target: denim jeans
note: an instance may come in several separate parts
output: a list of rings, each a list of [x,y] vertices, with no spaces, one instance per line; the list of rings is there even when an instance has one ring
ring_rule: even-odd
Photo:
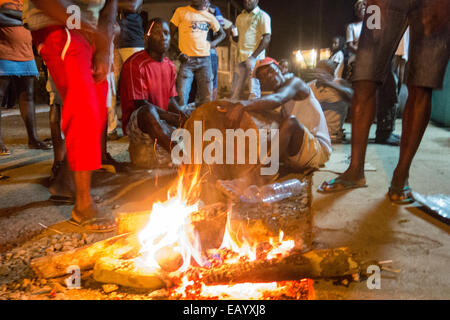
[[[194,78],[197,84],[197,93],[196,102],[200,104],[206,103],[211,101],[212,97],[213,86],[212,81],[213,77],[211,63],[211,58],[209,57],[189,57],[188,61],[180,65],[180,67],[177,79],[177,89],[179,97],[179,105],[185,105],[188,103],[189,95]]]
[[[255,99],[261,97],[261,92],[259,80],[255,78],[251,77],[251,72],[247,68],[244,61],[236,65],[235,70],[233,76],[232,86],[231,99],[236,100],[240,100],[246,84],[249,83],[250,94],[248,98],[249,100]]]

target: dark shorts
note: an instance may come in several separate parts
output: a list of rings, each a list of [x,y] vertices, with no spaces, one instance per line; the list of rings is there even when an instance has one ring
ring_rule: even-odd
[[[368,13],[365,18],[356,59],[353,81],[365,80],[379,82],[383,82],[390,71],[392,58],[408,25],[410,29],[410,36],[409,59],[406,70],[406,81],[407,85],[434,88],[441,88],[447,64],[450,57],[450,20],[448,16],[450,9],[450,0],[368,0],[368,8],[372,5],[379,6],[381,13],[381,29],[367,29],[367,19],[373,15]]]

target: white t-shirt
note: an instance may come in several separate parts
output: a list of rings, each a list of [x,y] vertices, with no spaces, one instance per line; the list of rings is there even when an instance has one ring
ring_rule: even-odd
[[[335,71],[335,78],[342,78],[342,75],[344,67],[344,53],[340,50],[337,52],[329,58],[329,61],[331,61],[335,63],[337,65]]]
[[[292,100],[282,106],[287,114],[295,116],[301,124],[309,130],[322,144],[324,146],[328,149],[329,153],[333,152],[332,151],[331,141],[325,116],[323,112],[320,104],[316,98],[311,90],[309,97],[305,99],[300,101]]]
[[[359,41],[359,39],[361,35],[363,23],[361,20],[360,22],[350,23],[347,28],[346,37],[346,41],[347,43],[357,41]]]
[[[215,32],[220,31],[220,25],[217,19],[210,13],[206,10],[197,10],[189,6],[181,7],[176,10],[171,20],[171,23],[178,27],[179,39],[179,45],[180,51],[188,56],[197,57],[205,57],[210,56],[210,44],[207,40],[208,31],[211,29]]]
[[[398,48],[395,54],[396,55],[400,56],[407,61],[408,61],[409,53],[409,37],[410,39],[409,32],[409,27],[408,27],[405,32],[401,40]]]

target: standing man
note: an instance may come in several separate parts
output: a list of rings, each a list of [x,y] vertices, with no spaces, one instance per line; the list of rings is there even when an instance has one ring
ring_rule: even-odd
[[[450,10],[450,2],[446,0],[418,0],[414,1],[404,0],[391,1],[387,0],[369,0],[368,5],[377,5],[380,9],[382,25],[380,29],[368,29],[366,22],[368,18],[366,15],[357,55],[355,71],[353,79],[355,92],[352,103],[352,143],[351,162],[349,168],[341,175],[335,179],[324,183],[319,187],[319,191],[326,193],[361,187],[365,187],[364,165],[369,132],[376,110],[376,93],[377,85],[385,80],[387,75],[391,70],[391,61],[402,36],[409,24],[411,41],[406,76],[406,82],[409,92],[403,115],[402,132],[400,147],[400,156],[397,166],[394,171],[388,196],[391,201],[398,204],[406,204],[414,201],[408,182],[410,167],[429,121],[431,112],[431,100],[433,88],[442,88],[444,75],[450,56],[450,21],[447,15]]]
[[[142,6],[143,0],[118,0],[118,21],[120,28],[120,32],[118,44],[118,49],[122,64],[132,55],[136,52],[144,50],[145,43],[144,40],[144,35],[143,22],[139,12],[140,7]]]
[[[212,99],[213,101],[217,100],[218,92],[218,67],[219,69],[217,51],[216,47],[211,46],[210,53],[212,67],[213,79],[213,90]],[[225,20],[218,6],[211,4],[210,0],[207,0],[208,11],[215,16],[221,26],[221,27],[225,29]],[[208,34],[208,41],[212,41],[215,37],[211,29]]]
[[[188,101],[192,83],[196,79],[198,91],[196,100],[198,104],[203,104],[212,100],[213,87],[212,82],[213,78],[210,54],[210,48],[215,48],[225,37],[225,33],[216,18],[206,8],[207,0],[192,0],[190,6],[181,7],[176,10],[170,22],[171,36],[174,47],[179,48],[179,59],[181,63],[177,80],[177,89],[179,97],[179,105],[186,105]],[[212,29],[216,34],[210,44],[207,39],[209,29]],[[175,44],[178,40],[178,44]]]
[[[378,87],[376,100],[377,108],[376,119],[377,117],[377,126],[375,143],[391,145],[396,146],[400,146],[400,137],[393,133],[395,129],[395,123],[397,116],[397,103],[398,99],[396,89],[396,81],[393,72],[389,72]],[[352,54],[349,61],[351,76],[352,78],[355,73],[355,61],[361,35],[364,17],[367,5],[367,0],[358,0],[354,5],[355,14],[358,18],[358,22],[349,24],[347,31],[347,41],[348,49]]]
[[[105,129],[107,113],[106,98],[108,87],[106,78],[110,65],[110,51],[117,8],[117,0],[74,0],[70,1],[54,0],[33,0],[28,2],[24,11],[24,19],[32,31],[33,41],[46,65],[63,100],[62,124],[67,152],[67,162],[74,176],[75,204],[70,222],[93,232],[106,232],[115,228],[115,224],[111,219],[101,216],[90,194],[91,172],[100,168],[102,163],[101,138]],[[67,185],[70,180],[68,168],[60,171],[53,188],[66,189],[70,195],[73,191],[73,186]],[[79,27],[67,24],[74,18],[67,13],[69,5],[80,10],[81,16],[75,17],[80,19]]]
[[[269,46],[271,38],[271,17],[258,6],[259,0],[243,0],[244,8],[241,14],[237,17],[236,24],[238,35],[232,39],[238,43],[238,56],[233,78],[232,87],[231,99],[238,100],[240,99],[246,83],[249,83],[250,93],[249,99],[259,98],[261,94],[260,85],[258,79],[251,77],[256,61],[261,60],[265,58],[265,51]]]

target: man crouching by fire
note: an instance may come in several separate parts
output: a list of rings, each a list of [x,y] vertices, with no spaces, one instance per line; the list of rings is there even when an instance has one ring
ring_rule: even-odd
[[[254,69],[253,74],[260,82],[263,91],[274,92],[258,99],[247,101],[241,101],[228,108],[226,115],[227,127],[235,127],[239,125],[245,112],[264,112],[281,107],[281,113],[282,119],[279,130],[279,161],[288,166],[299,168],[318,168],[324,165],[328,160],[332,151],[331,142],[325,117],[320,104],[314,96],[309,87],[300,79],[291,74],[283,75],[279,68],[277,61],[271,58],[267,58],[258,62]],[[254,182],[255,178],[251,174],[245,177],[230,181],[219,181],[218,185],[221,190],[230,196],[236,196],[246,187]]]
[[[147,35],[147,48],[132,55],[123,66],[120,83],[120,87],[122,114],[122,124],[124,133],[128,134],[130,143],[129,149],[131,162],[136,168],[152,168],[171,164],[170,152],[175,144],[171,142],[172,132],[183,125],[186,120],[186,113],[177,103],[176,78],[176,70],[174,64],[166,57],[170,44],[170,30],[167,22],[158,17],[150,21],[150,25]]]

